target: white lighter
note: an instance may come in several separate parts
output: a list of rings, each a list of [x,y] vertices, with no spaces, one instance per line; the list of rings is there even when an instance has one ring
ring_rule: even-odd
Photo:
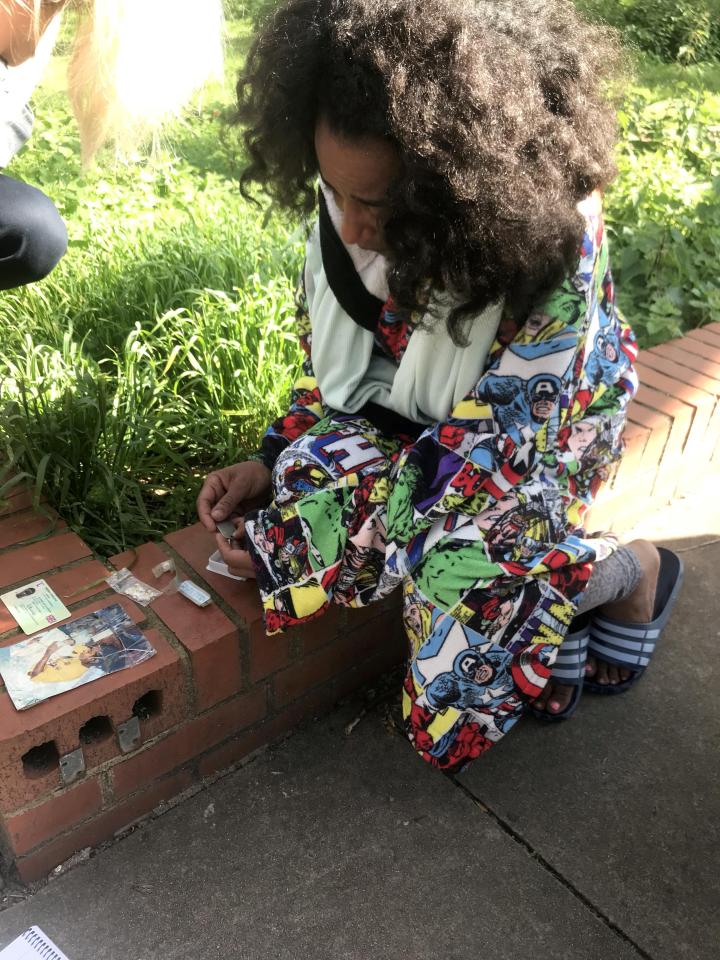
[[[184,580],[178,586],[178,592],[184,596],[197,606],[204,607],[210,604],[212,599],[210,594],[189,580]]]

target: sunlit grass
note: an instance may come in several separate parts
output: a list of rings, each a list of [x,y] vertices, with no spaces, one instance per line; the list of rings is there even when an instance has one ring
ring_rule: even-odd
[[[243,161],[237,129],[230,124],[236,69],[249,39],[249,23],[230,23],[227,81],[206,92],[202,105],[179,119],[150,161],[105,155],[93,170],[81,172],[76,129],[61,91],[62,71],[57,63],[34,102],[38,119],[32,140],[8,172],[41,186],[55,201],[69,225],[70,246],[66,257],[43,283],[2,294],[3,338],[0,347],[0,389],[6,440],[10,454],[67,521],[105,555],[191,520],[200,478],[212,468],[240,459],[256,448],[266,425],[282,411],[298,368],[293,301],[304,236],[302,228],[267,216],[266,210],[241,198],[236,183]]]
[[[236,182],[245,162],[238,129],[232,123],[235,78],[250,41],[250,17],[229,19],[227,74],[172,126],[149,161],[105,153],[94,170],[82,172],[76,128],[63,92],[63,46],[34,102],[38,120],[33,138],[7,172],[42,187],[54,200],[68,223],[71,247],[63,261],[43,283],[0,295],[3,329],[0,345],[0,409],[8,453],[62,515],[101,553],[108,554],[193,520],[193,504],[201,478],[211,468],[238,460],[255,449],[267,423],[283,410],[299,361],[293,322],[293,294],[302,255],[303,229],[241,198]],[[625,102],[619,178],[606,199],[621,306],[646,345],[720,316],[720,67],[703,65],[686,68],[643,59]],[[247,5],[234,1],[234,10],[254,16],[269,0],[253,0]],[[0,477],[1,497],[7,474]]]

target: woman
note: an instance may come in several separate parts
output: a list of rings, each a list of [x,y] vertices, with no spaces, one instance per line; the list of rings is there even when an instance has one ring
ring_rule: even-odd
[[[105,142],[112,140],[125,149],[159,128],[209,76],[219,72],[222,60],[221,41],[221,0],[204,0],[202,17],[198,17],[196,0],[97,0],[0,0],[0,167],[4,167],[29,136],[34,118],[26,103],[52,49],[62,8],[72,8],[75,37],[69,68],[69,90],[78,122],[83,160],[87,164]],[[63,221],[51,201],[36,188],[0,174],[0,291],[41,279],[51,271],[66,251],[67,234]]]
[[[250,160],[244,182],[257,181],[288,210],[320,209],[309,239],[298,311],[298,329],[306,360],[288,414],[270,427],[255,458],[210,474],[198,499],[198,514],[207,528],[232,515],[244,544],[217,543],[232,573],[257,577],[268,634],[319,616],[331,602],[362,607],[401,587],[411,655],[402,698],[408,735],[423,759],[446,771],[459,770],[501,738],[530,706],[544,719],[565,719],[577,706],[583,683],[614,693],[636,682],[677,592],[682,570],[678,558],[643,541],[618,549],[614,537],[586,534],[582,520],[610,466],[621,454],[625,410],[636,389],[634,336],[616,312],[599,194],[613,177],[614,116],[600,89],[618,57],[603,31],[583,23],[566,0],[287,0],[256,39],[238,89]]]

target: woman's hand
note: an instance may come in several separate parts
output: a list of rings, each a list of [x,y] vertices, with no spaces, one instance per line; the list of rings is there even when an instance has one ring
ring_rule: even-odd
[[[219,532],[216,536],[218,550],[230,573],[246,579],[256,577],[255,569],[249,552],[241,547],[245,533],[244,520],[235,520],[236,529],[234,536],[231,540],[226,540]]]
[[[271,487],[271,470],[259,461],[246,461],[215,471],[208,475],[199,494],[196,505],[199,519],[208,531],[215,531],[217,522],[230,518],[232,514],[240,515],[267,497]]]

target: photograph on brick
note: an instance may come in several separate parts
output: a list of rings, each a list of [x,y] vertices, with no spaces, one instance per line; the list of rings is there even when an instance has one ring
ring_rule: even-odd
[[[82,685],[141,663],[155,655],[155,651],[145,635],[133,623],[119,603],[111,605],[0,649],[0,675],[17,710],[25,710],[49,698],[74,689]]]

